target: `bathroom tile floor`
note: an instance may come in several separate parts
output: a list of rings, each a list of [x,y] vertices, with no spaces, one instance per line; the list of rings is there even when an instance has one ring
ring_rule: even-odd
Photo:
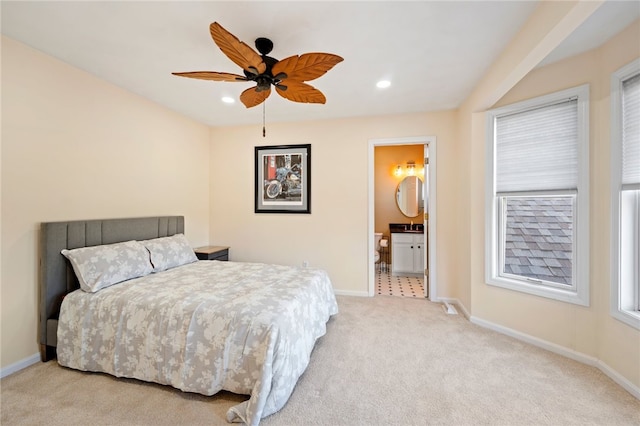
[[[405,297],[418,297],[423,298],[424,296],[423,279],[419,277],[412,277],[394,276],[389,272],[376,272],[376,295],[385,295]]]

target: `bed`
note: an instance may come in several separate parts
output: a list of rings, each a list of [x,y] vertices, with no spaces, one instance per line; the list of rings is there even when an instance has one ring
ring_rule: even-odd
[[[173,386],[181,391],[212,395],[222,390],[248,395],[249,399],[228,410],[227,420],[256,426],[261,419],[281,409],[289,398],[299,378],[306,368],[317,339],[326,333],[327,322],[338,310],[330,280],[324,270],[255,263],[197,260],[184,236],[184,218],[180,216],[43,223],[41,227],[40,310],[40,340],[42,361],[46,361],[55,355],[62,366],[85,371],[100,372]]]

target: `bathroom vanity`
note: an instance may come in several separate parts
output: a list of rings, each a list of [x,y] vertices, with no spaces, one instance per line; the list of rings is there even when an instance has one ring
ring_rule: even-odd
[[[391,271],[393,276],[423,276],[425,267],[425,243],[424,226],[421,224],[390,224],[391,242]]]

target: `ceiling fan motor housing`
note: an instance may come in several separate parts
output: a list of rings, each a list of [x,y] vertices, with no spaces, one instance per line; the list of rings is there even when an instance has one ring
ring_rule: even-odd
[[[262,74],[256,75],[244,69],[244,74],[248,79],[256,81],[257,84],[256,91],[260,92],[269,89],[271,84],[276,85],[284,78],[286,78],[286,74],[282,73],[284,75],[273,76],[272,69],[274,65],[278,62],[278,60],[266,55],[273,49],[273,43],[268,38],[258,38],[255,42],[257,48],[266,66],[265,70]]]

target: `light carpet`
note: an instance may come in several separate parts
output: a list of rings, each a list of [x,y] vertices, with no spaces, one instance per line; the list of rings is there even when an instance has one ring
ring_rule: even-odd
[[[338,296],[340,313],[328,323],[328,333],[317,342],[309,365],[285,407],[262,421],[261,425],[421,425],[436,424],[461,425],[640,425],[640,402],[597,369],[472,324],[462,317],[447,315],[440,305],[423,299],[382,296],[367,298]],[[128,379],[119,379],[102,374],[76,372],[49,362],[34,365],[1,380],[1,425],[224,425],[226,410],[246,397],[223,392],[211,397],[181,392],[172,388]]]

